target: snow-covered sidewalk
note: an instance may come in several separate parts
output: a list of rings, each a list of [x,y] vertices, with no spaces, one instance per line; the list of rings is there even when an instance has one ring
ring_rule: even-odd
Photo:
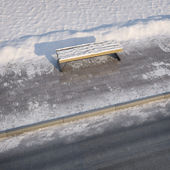
[[[64,69],[63,73],[61,73],[49,62],[37,61],[37,63],[27,63],[26,65],[12,64],[7,67],[4,67],[4,73],[1,77],[1,89],[0,130],[3,130],[54,118],[60,117],[106,106],[122,102],[144,97],[170,91],[170,59],[169,61],[170,52],[168,52],[166,44],[170,43],[170,38],[166,37],[157,39],[155,38],[142,41],[122,42],[124,51],[120,53],[121,62],[118,61],[108,56],[99,57],[72,62],[67,64]]]
[[[82,1],[51,0],[40,2],[32,0],[27,1],[21,0],[14,0],[5,1],[3,0],[0,5],[0,76],[0,130],[16,127],[23,125],[76,113],[117,103],[160,93],[170,91],[170,34],[169,30],[170,24],[170,5],[169,0],[157,1],[159,0],[133,0],[129,1],[123,0],[109,0],[105,1],[101,0],[91,1],[90,0]],[[55,49],[90,43],[117,39],[123,47],[123,52],[120,53],[121,63],[107,56],[100,57],[67,63],[62,73],[59,73],[54,66],[56,62]]]

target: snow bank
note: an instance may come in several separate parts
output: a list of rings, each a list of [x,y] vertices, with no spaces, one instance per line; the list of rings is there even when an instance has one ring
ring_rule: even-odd
[[[55,55],[55,48],[59,48],[93,42],[105,41],[106,40],[116,39],[119,41],[127,41],[131,40],[142,39],[153,36],[162,35],[170,35],[169,29],[170,23],[170,4],[168,0],[158,1],[160,0],[140,0],[142,1],[134,0],[129,1],[123,0],[116,1],[110,0],[105,1],[101,0],[93,1],[88,0],[82,1],[77,0],[73,1],[61,0],[56,1],[50,0],[42,2],[38,2],[33,0],[26,1],[22,0],[11,0],[7,1],[2,1],[1,6],[1,10],[0,17],[1,15],[0,40],[0,68],[8,63],[14,63],[23,62],[27,60],[33,60],[31,61],[39,60],[43,58],[47,58],[51,55]],[[40,46],[43,42],[46,47],[44,51],[44,46]],[[87,41],[86,40],[87,37],[94,37]],[[51,44],[53,48],[48,49],[47,47],[51,47]],[[35,48],[39,46],[39,49]]]
[[[128,26],[118,27],[114,28],[109,32],[105,34],[105,38],[114,38],[118,40],[119,41],[127,41],[131,40],[146,39],[146,38],[155,36],[160,35],[168,35],[169,37],[170,33],[169,28],[170,24],[170,20],[164,20],[162,21],[150,21],[146,23],[142,22],[135,23],[134,25]]]

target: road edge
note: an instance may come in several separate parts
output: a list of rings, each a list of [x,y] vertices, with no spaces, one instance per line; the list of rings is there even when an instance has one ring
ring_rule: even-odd
[[[72,121],[76,121],[80,119],[96,116],[112,112],[119,110],[126,109],[130,107],[140,106],[141,105],[156,101],[160,100],[164,100],[170,98],[170,92],[166,92],[166,93],[159,94],[142,98],[129,101],[116,104],[109,106],[104,107],[83,112],[70,115],[62,117],[49,120],[43,121],[36,123],[23,126],[5,130],[4,131],[0,131],[0,139],[2,138],[6,138],[11,136],[15,136],[28,132],[36,130],[43,128],[46,128],[52,126],[59,125],[65,123],[71,122]]]

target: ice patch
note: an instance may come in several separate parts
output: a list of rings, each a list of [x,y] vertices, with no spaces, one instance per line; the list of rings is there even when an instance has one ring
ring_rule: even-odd
[[[21,135],[20,136],[9,138],[1,140],[0,143],[1,147],[0,148],[0,153],[2,153],[11,149],[18,147],[24,137],[25,136]]]
[[[7,87],[9,85],[6,81],[4,84],[4,87]]]
[[[170,66],[170,64],[168,63],[161,62],[159,63],[156,62],[151,64],[156,67],[155,70],[151,71],[148,73],[142,75],[142,78],[146,80],[149,79],[157,78],[162,77],[166,75],[170,76],[170,70],[167,68],[165,68]]]
[[[95,90],[101,90],[95,86],[92,88]]]
[[[37,108],[38,108],[39,104],[37,101],[32,102],[31,100],[29,103],[28,101],[28,107],[29,111],[33,110]]]
[[[165,66],[170,66],[170,64],[169,63],[159,62],[161,63],[155,62],[151,64],[156,67]]]
[[[43,144],[44,142],[51,141],[56,138],[53,137],[54,132],[50,130],[46,130],[46,133],[43,133],[43,131],[39,131],[39,135],[36,137],[36,141],[35,138],[31,141],[29,139],[28,142],[26,142],[26,147],[30,147],[31,146]],[[32,138],[32,136],[34,136],[30,131],[30,138],[28,139]]]
[[[170,52],[170,39],[167,37],[166,36],[162,36],[162,38],[158,38],[157,41],[158,44],[161,49],[165,52]]]
[[[109,84],[107,84],[107,88],[112,92],[113,90]]]

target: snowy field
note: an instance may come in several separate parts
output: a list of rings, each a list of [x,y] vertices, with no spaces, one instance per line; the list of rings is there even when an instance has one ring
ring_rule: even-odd
[[[72,1],[66,0],[51,0],[37,1],[31,0],[27,1],[21,0],[1,0],[0,9],[1,24],[0,31],[0,65],[5,67],[7,63],[22,63],[31,60],[32,62],[44,59],[50,55],[55,55],[55,49],[81,44],[115,39],[119,41],[125,41],[143,39],[154,36],[161,35],[170,35],[169,27],[170,25],[170,0],[133,0],[129,1],[125,0],[97,0],[93,1],[87,0],[76,0]],[[1,69],[1,75],[2,73],[4,69]]]
[[[0,7],[0,21],[1,25],[0,30],[0,84],[2,79],[9,71],[14,72],[16,77],[21,74],[21,70],[24,68],[29,80],[42,73],[49,73],[53,72],[55,68],[49,61],[52,57],[56,58],[55,50],[61,48],[89,43],[105,41],[116,39],[126,49],[122,52],[130,55],[134,48],[141,42],[149,46],[150,40],[154,40],[163,51],[170,52],[170,1],[168,0],[133,0],[129,1],[125,0],[76,0],[72,1],[68,0],[48,0],[39,1],[31,0],[27,1],[23,0],[1,0]],[[24,117],[24,121],[12,118],[11,116],[0,114],[1,120],[3,122],[0,127],[0,130],[15,127],[23,123],[34,123],[33,118],[40,122],[40,116],[47,119],[52,118],[42,109],[35,103],[35,108],[37,108],[39,113],[34,114],[32,110],[30,115],[26,118]],[[169,67],[169,63],[155,63],[154,67],[158,69],[152,73],[143,75],[142,79],[147,79],[151,76],[161,77],[163,75],[170,75],[170,70],[164,68],[165,66]],[[124,100],[130,97],[133,99],[138,95],[134,91],[134,96],[125,96]],[[18,89],[22,86],[22,81],[17,81]],[[98,106],[99,101],[93,101],[97,103],[90,103],[90,107],[93,105]],[[2,85],[10,89],[10,85],[6,83]],[[149,95],[153,92],[151,88],[147,95]],[[0,99],[3,100],[3,97],[0,92]],[[17,112],[15,116],[22,117]],[[75,110],[75,113],[80,110]],[[8,121],[10,122],[8,127]],[[39,115],[37,119],[37,114]],[[31,116],[30,121],[29,116]]]

